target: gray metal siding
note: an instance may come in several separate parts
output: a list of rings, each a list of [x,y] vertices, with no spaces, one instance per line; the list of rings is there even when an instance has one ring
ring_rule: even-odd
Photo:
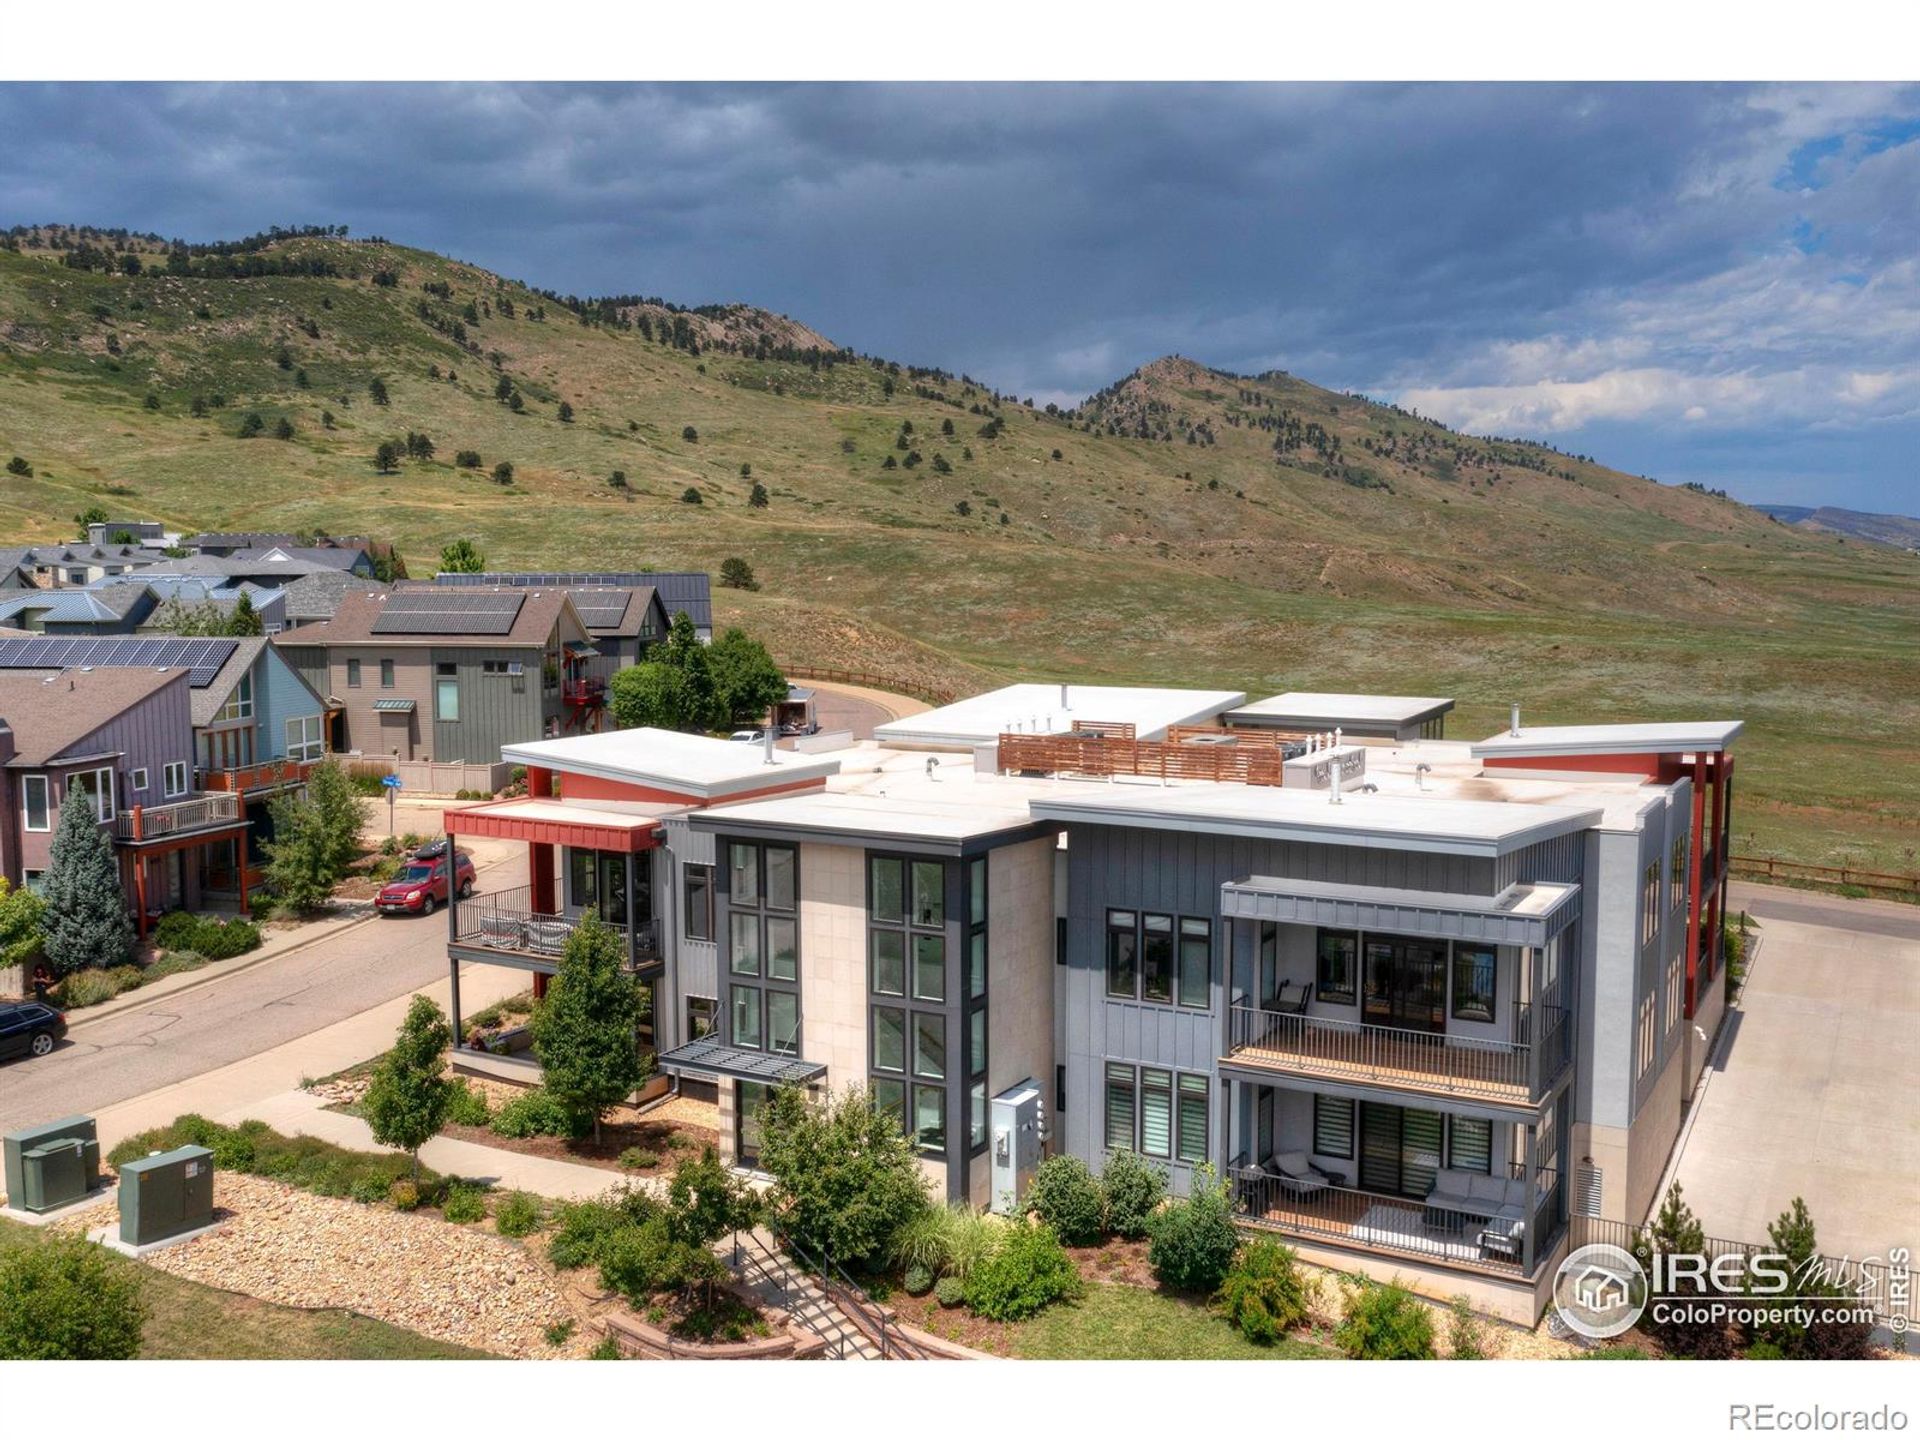
[[[524,647],[435,647],[431,653],[429,703],[433,706],[431,754],[436,761],[498,762],[502,746],[543,738],[548,707],[543,700],[541,654]],[[438,665],[455,664],[460,695],[460,719],[455,723],[438,719]],[[512,677],[484,674],[483,667],[487,661],[523,664],[524,671],[518,692]]]

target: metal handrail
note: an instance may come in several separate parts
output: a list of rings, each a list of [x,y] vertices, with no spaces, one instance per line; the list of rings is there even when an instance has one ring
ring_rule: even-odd
[[[239,798],[234,794],[222,792],[206,792],[182,800],[154,806],[140,805],[118,813],[114,820],[116,838],[135,840],[164,838],[234,822],[240,818]]]
[[[473,895],[458,902],[454,942],[527,953],[558,955],[580,919],[556,910],[534,909],[531,885]],[[647,920],[636,923],[632,948],[642,960],[650,960],[659,955],[659,921]],[[628,934],[625,926],[603,921],[625,942]]]
[[[1359,1072],[1371,1078],[1386,1078],[1467,1093],[1501,1094],[1515,1089],[1531,1093],[1530,1044],[1516,1041],[1493,1041],[1455,1034],[1413,1031],[1326,1016],[1275,1011],[1237,1004],[1231,1008],[1230,1043],[1233,1056],[1260,1058],[1281,1067],[1331,1075]],[[1538,1020],[1551,1024],[1552,1018],[1544,1014]],[[1559,1014],[1558,1007],[1538,1007]]]
[[[770,1230],[802,1267],[818,1276],[823,1290],[880,1349],[882,1359],[928,1359],[924,1350],[906,1337],[894,1312],[875,1301],[834,1259],[813,1256],[776,1225],[770,1225]],[[850,1305],[834,1295],[829,1287],[836,1286],[843,1292]]]

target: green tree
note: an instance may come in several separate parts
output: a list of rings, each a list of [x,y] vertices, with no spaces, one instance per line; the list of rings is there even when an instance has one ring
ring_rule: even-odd
[[[776,1179],[772,1200],[779,1228],[805,1249],[848,1266],[885,1256],[897,1231],[929,1208],[930,1202],[912,1140],[903,1133],[896,1118],[875,1107],[869,1094],[855,1086],[816,1107],[797,1086],[778,1089],[762,1106],[761,1166]]]
[[[0,1360],[121,1360],[137,1358],[149,1309],[142,1295],[140,1269],[77,1235],[53,1237],[0,1251]]]
[[[369,383],[369,395],[376,405],[384,406],[388,405],[390,399],[387,387],[381,378],[376,376]]]
[[[456,451],[455,462],[456,466],[467,469],[476,469],[481,467],[482,461],[479,452],[468,449]]]
[[[1769,1250],[1783,1257],[1791,1279],[1787,1290],[1800,1304],[1769,1309],[1765,1295],[1750,1296],[1757,1309],[1754,1323],[1746,1327],[1748,1344],[1762,1348],[1762,1353],[1786,1359],[1868,1359],[1870,1326],[1833,1318],[1829,1311],[1860,1305],[1859,1297],[1828,1270],[1818,1251],[1816,1228],[1803,1198],[1796,1196],[1789,1207],[1768,1225]],[[1791,1313],[1804,1306],[1811,1313],[1804,1317]]]
[[[363,817],[346,776],[337,763],[329,761],[314,767],[304,795],[289,791],[271,802],[274,836],[266,842],[268,882],[278,897],[297,910],[312,911],[325,903],[359,851]]]
[[[248,412],[243,418],[237,432],[239,438],[253,438],[262,433],[265,427],[263,419],[258,412]]]
[[[667,1219],[669,1233],[676,1241],[706,1249],[724,1236],[740,1230],[750,1230],[758,1223],[762,1209],[758,1195],[720,1162],[713,1146],[707,1146],[698,1160],[682,1162],[669,1187]]]
[[[264,634],[264,622],[253,604],[249,592],[243,589],[238,596],[230,614],[226,619],[224,633],[233,636],[258,636]]]
[[[736,626],[724,632],[701,656],[712,677],[712,691],[719,721],[723,725],[746,719],[767,717],[772,707],[785,699],[790,685],[764,646]]]
[[[700,505],[704,503],[701,491],[697,487],[689,486],[683,490],[680,498],[683,504]]]
[[[764,484],[756,481],[751,488],[749,500],[750,508],[767,508],[769,504],[769,494]]]
[[[364,1117],[376,1141],[406,1150],[412,1157],[415,1181],[419,1178],[419,1149],[442,1129],[456,1084],[444,1074],[444,1055],[453,1038],[449,1024],[439,1007],[425,995],[414,995],[393,1046],[377,1065],[362,1104]]]
[[[612,488],[623,489],[628,488],[628,479],[624,470],[616,469],[609,476],[608,483]]]
[[[544,1087],[577,1115],[591,1116],[595,1144],[600,1143],[602,1118],[607,1110],[635,1091],[651,1071],[651,1058],[639,1054],[637,1029],[648,1014],[649,1000],[625,965],[620,936],[590,912],[571,933],[545,999],[532,1016],[533,1047],[544,1071]]]
[[[55,972],[63,976],[89,966],[108,968],[127,962],[136,941],[122,889],[118,864],[107,828],[98,820],[91,795],[70,777],[51,844],[48,865],[40,891],[45,906],[41,921],[44,955]]]
[[[719,583],[726,588],[733,588],[752,591],[759,588],[750,564],[742,558],[737,556],[727,558],[722,564],[719,574]]]
[[[1171,1288],[1204,1295],[1213,1294],[1224,1281],[1238,1246],[1238,1235],[1233,1222],[1233,1206],[1227,1182],[1217,1177],[1210,1165],[1196,1168],[1189,1195],[1157,1214],[1152,1225],[1148,1259],[1158,1278]]]
[[[674,666],[661,662],[644,662],[621,669],[613,676],[609,691],[609,710],[619,728],[648,727],[673,730],[695,730],[704,728],[704,717],[695,706],[684,673]]]
[[[443,547],[440,558],[440,570],[444,572],[461,573],[483,573],[486,569],[486,558],[469,539],[462,538]]]
[[[397,468],[402,451],[400,445],[391,441],[383,441],[376,447],[375,462],[377,472],[382,474],[391,473]]]
[[[502,461],[493,466],[492,477],[494,482],[504,486],[514,482],[514,467],[510,462]]]
[[[40,954],[43,938],[41,929],[45,903],[39,895],[24,886],[16,888],[0,875],[0,967],[27,966]]]
[[[572,423],[575,415],[571,404],[563,400],[558,404],[557,417],[561,423]]]
[[[6,468],[8,473],[15,476],[25,478],[31,478],[34,473],[33,467],[23,456],[15,455],[9,461]]]
[[[698,439],[698,433],[695,427],[690,425],[683,427],[682,436],[683,440],[687,443],[697,443]]]
[[[290,440],[294,437],[295,429],[289,418],[282,416],[276,423],[274,430],[275,438],[284,441]]]

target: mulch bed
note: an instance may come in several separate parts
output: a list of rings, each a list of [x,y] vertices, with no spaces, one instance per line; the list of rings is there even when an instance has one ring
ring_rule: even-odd
[[[537,1157],[591,1165],[638,1178],[670,1178],[683,1160],[697,1160],[707,1146],[718,1146],[718,1117],[716,1107],[680,1097],[640,1114],[627,1107],[615,1107],[601,1123],[601,1141],[596,1145],[591,1136],[578,1140],[547,1136],[506,1138],[485,1127],[449,1126],[443,1133],[453,1138]],[[651,1151],[660,1157],[658,1165],[631,1171],[619,1163],[619,1156],[631,1147]],[[487,1092],[495,1110],[521,1088],[471,1077],[469,1083]],[[685,1136],[678,1149],[669,1145],[669,1134]]]

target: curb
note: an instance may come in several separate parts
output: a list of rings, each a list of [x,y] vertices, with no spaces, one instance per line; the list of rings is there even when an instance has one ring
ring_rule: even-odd
[[[149,1005],[161,1003],[214,982],[303,951],[377,918],[377,912],[371,912],[346,921],[325,934],[306,937],[280,950],[254,956],[238,966],[215,962],[206,968],[210,973],[191,972],[193,979],[166,991],[141,997],[138,991],[132,991],[128,1005],[116,1006],[110,1001],[69,1014],[68,1028],[69,1034],[91,1023],[130,1013]]]

